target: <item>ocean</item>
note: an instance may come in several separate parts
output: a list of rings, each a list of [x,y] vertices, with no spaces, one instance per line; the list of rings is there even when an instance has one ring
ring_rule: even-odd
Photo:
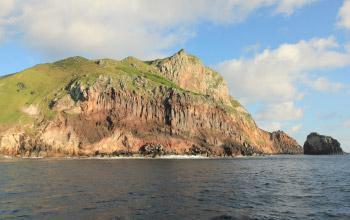
[[[161,219],[318,219],[350,219],[350,156],[315,156],[297,155],[295,156],[265,156],[222,159],[57,159],[0,159],[0,219]]]

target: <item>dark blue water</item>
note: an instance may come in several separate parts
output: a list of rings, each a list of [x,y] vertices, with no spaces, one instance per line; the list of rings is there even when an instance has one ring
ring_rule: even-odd
[[[273,156],[265,157],[226,159],[190,160],[151,160],[0,160],[0,219],[12,218],[21,219],[350,219],[350,156]]]

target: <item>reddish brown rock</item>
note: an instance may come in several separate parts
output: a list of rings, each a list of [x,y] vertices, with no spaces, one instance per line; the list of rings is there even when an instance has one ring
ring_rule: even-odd
[[[149,76],[142,72],[139,76],[119,75],[117,79],[110,75],[101,75],[91,84],[87,85],[82,79],[72,79],[64,88],[67,94],[59,96],[48,102],[52,111],[56,113],[55,117],[51,119],[41,119],[32,136],[23,133],[17,134],[2,132],[0,139],[0,152],[7,154],[16,155],[39,154],[48,156],[53,155],[105,155],[158,154],[197,154],[211,156],[225,156],[263,154],[297,154],[302,153],[302,149],[296,141],[281,131],[270,133],[258,128],[254,121],[246,110],[236,101],[228,95],[226,84],[219,75],[206,67],[194,57],[181,51],[170,58],[143,63],[132,63],[131,68],[138,68],[138,65],[145,65],[149,71],[158,71],[159,76],[165,76],[171,83],[160,78],[164,83],[154,83],[150,77],[159,77],[153,74]],[[98,62],[96,68],[105,68],[109,61]],[[157,149],[153,146],[162,146]]]

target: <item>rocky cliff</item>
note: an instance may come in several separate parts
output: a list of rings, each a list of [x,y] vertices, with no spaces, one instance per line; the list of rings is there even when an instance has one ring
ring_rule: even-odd
[[[270,133],[258,128],[251,116],[236,100],[229,96],[226,83],[220,75],[206,66],[197,58],[182,50],[170,57],[152,61],[141,61],[132,57],[119,61],[107,59],[97,60],[90,60],[80,57],[73,57],[53,63],[39,65],[19,73],[0,78],[0,100],[8,101],[0,104],[0,130],[0,150],[1,154],[30,156],[95,155],[124,155],[139,154],[143,155],[176,154],[226,155],[279,154],[295,154],[302,153],[302,149],[297,142],[282,131]]]
[[[329,136],[320,135],[320,134],[313,132],[315,133],[310,133],[307,137],[307,139],[304,144],[304,154],[315,155],[329,155],[340,154],[344,154],[339,142],[335,139]]]

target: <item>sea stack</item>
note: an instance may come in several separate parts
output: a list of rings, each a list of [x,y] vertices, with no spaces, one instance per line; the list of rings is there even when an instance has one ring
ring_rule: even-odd
[[[307,136],[307,139],[304,144],[304,154],[311,155],[340,155],[344,154],[339,142],[335,139],[329,136],[327,136],[321,135],[315,132],[311,133]]]

